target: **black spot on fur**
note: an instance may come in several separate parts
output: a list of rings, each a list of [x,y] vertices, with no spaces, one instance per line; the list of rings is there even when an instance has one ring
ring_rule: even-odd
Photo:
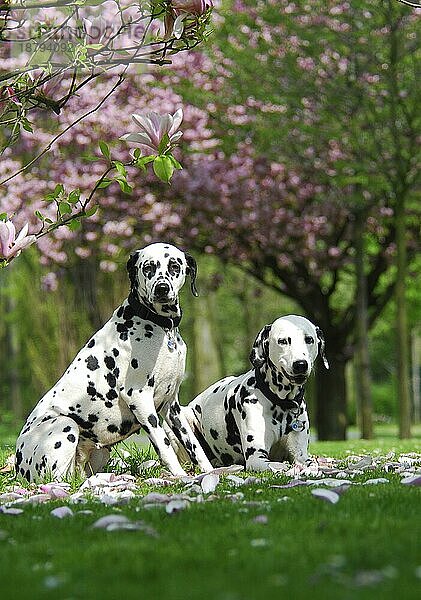
[[[104,360],[104,362],[106,366],[109,370],[111,370],[115,368],[115,362],[114,358],[110,356],[106,356]]]
[[[226,453],[222,453],[220,456],[220,458],[224,466],[228,466],[234,463],[233,462],[232,456]]]
[[[62,444],[61,441],[57,441],[54,446],[55,450],[56,449],[60,448]]]
[[[148,421],[151,425],[152,427],[156,428],[158,424],[158,421],[155,415],[151,414],[148,417]]]
[[[133,423],[132,421],[128,420],[123,420],[120,426],[119,433],[123,436],[127,435],[130,431],[132,427]]]
[[[109,371],[105,377],[105,378],[110,388],[115,388],[116,386],[116,379],[114,375],[110,372]]]
[[[98,359],[92,355],[90,355],[85,361],[89,370],[93,371],[99,368],[99,366]]]
[[[69,442],[74,443],[76,440],[75,436],[73,436],[75,435],[70,433],[67,437],[67,438]]]
[[[95,344],[95,339],[91,339],[88,343],[87,346],[88,348],[92,348]]]
[[[134,357],[131,361],[131,366],[135,369],[139,368],[138,367],[138,360],[135,358]]]
[[[114,424],[111,424],[107,426],[107,430],[111,433],[116,433],[118,431],[118,427]]]
[[[246,460],[256,452],[256,449],[253,447],[249,447],[248,449],[247,447],[245,454],[245,458]]]
[[[219,435],[217,431],[211,428],[210,429],[210,434],[214,440],[218,439]]]

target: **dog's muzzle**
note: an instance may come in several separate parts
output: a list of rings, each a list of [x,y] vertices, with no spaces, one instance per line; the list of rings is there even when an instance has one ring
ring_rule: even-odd
[[[310,373],[309,364],[307,360],[297,360],[292,363],[292,373],[287,372],[285,369],[282,369],[283,373],[287,379],[296,384],[303,384],[307,379]]]
[[[156,284],[153,290],[152,297],[153,295],[153,300],[160,303],[164,303],[174,299],[173,291],[170,285],[165,281],[160,281],[156,283]]]

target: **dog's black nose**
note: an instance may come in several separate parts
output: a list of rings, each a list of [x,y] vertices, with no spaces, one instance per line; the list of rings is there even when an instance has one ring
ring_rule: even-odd
[[[308,366],[308,362],[305,360],[296,360],[298,361],[294,361],[292,366],[293,368],[293,372],[296,374],[303,374],[307,372]]]
[[[157,283],[154,290],[154,294],[156,298],[163,298],[167,297],[170,291],[170,286],[165,282],[161,282]]]

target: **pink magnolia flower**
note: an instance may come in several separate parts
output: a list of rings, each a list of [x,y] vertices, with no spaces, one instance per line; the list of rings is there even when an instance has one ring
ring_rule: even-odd
[[[165,17],[165,37],[167,38],[172,35],[177,38],[181,38],[184,28],[183,20],[189,15],[202,16],[208,9],[213,8],[213,4],[212,0],[172,0],[170,3],[170,8]]]
[[[36,235],[27,235],[28,229],[28,223],[24,226],[16,238],[16,230],[14,224],[9,220],[6,221],[0,221],[0,259],[4,259],[9,260],[19,255],[21,250],[33,243],[36,239]]]
[[[170,3],[172,8],[177,15],[183,12],[191,14],[200,15],[204,14],[208,9],[213,7],[213,0],[174,0]]]
[[[132,117],[135,123],[140,127],[141,131],[136,133],[123,135],[120,139],[126,141],[131,142],[145,146],[154,153],[160,153],[159,147],[165,135],[168,135],[170,145],[172,145],[182,137],[182,132],[177,131],[183,119],[183,112],[180,107],[173,115],[169,114],[161,115],[153,111],[148,112],[141,114],[133,114]]]

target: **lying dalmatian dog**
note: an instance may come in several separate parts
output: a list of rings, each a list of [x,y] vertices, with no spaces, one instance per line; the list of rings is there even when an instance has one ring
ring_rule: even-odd
[[[135,252],[130,256],[127,265],[131,286],[129,296],[115,311],[111,318],[82,348],[61,378],[39,402],[29,416],[18,438],[16,448],[16,472],[32,482],[48,477],[59,480],[78,472],[88,476],[101,470],[109,459],[110,447],[143,428],[165,466],[176,476],[185,475],[159,419],[159,414],[166,420],[173,434],[186,450],[191,461],[205,471],[210,471],[212,467],[194,435],[178,403],[178,390],[184,374],[186,348],[178,330],[182,314],[178,303],[178,293],[184,283],[186,275],[190,275],[192,294],[197,295],[195,284],[197,267],[194,258],[172,246],[157,242]]]
[[[214,467],[241,463],[248,470],[260,471],[268,469],[271,461],[289,460],[297,464],[304,464],[308,459],[309,423],[304,396],[304,386],[319,352],[327,369],[328,365],[324,352],[324,339],[322,331],[305,318],[293,315],[278,318],[273,324],[264,327],[258,334],[253,346],[250,357],[253,369],[237,377],[227,377],[210,386],[183,409],[198,439]]]

